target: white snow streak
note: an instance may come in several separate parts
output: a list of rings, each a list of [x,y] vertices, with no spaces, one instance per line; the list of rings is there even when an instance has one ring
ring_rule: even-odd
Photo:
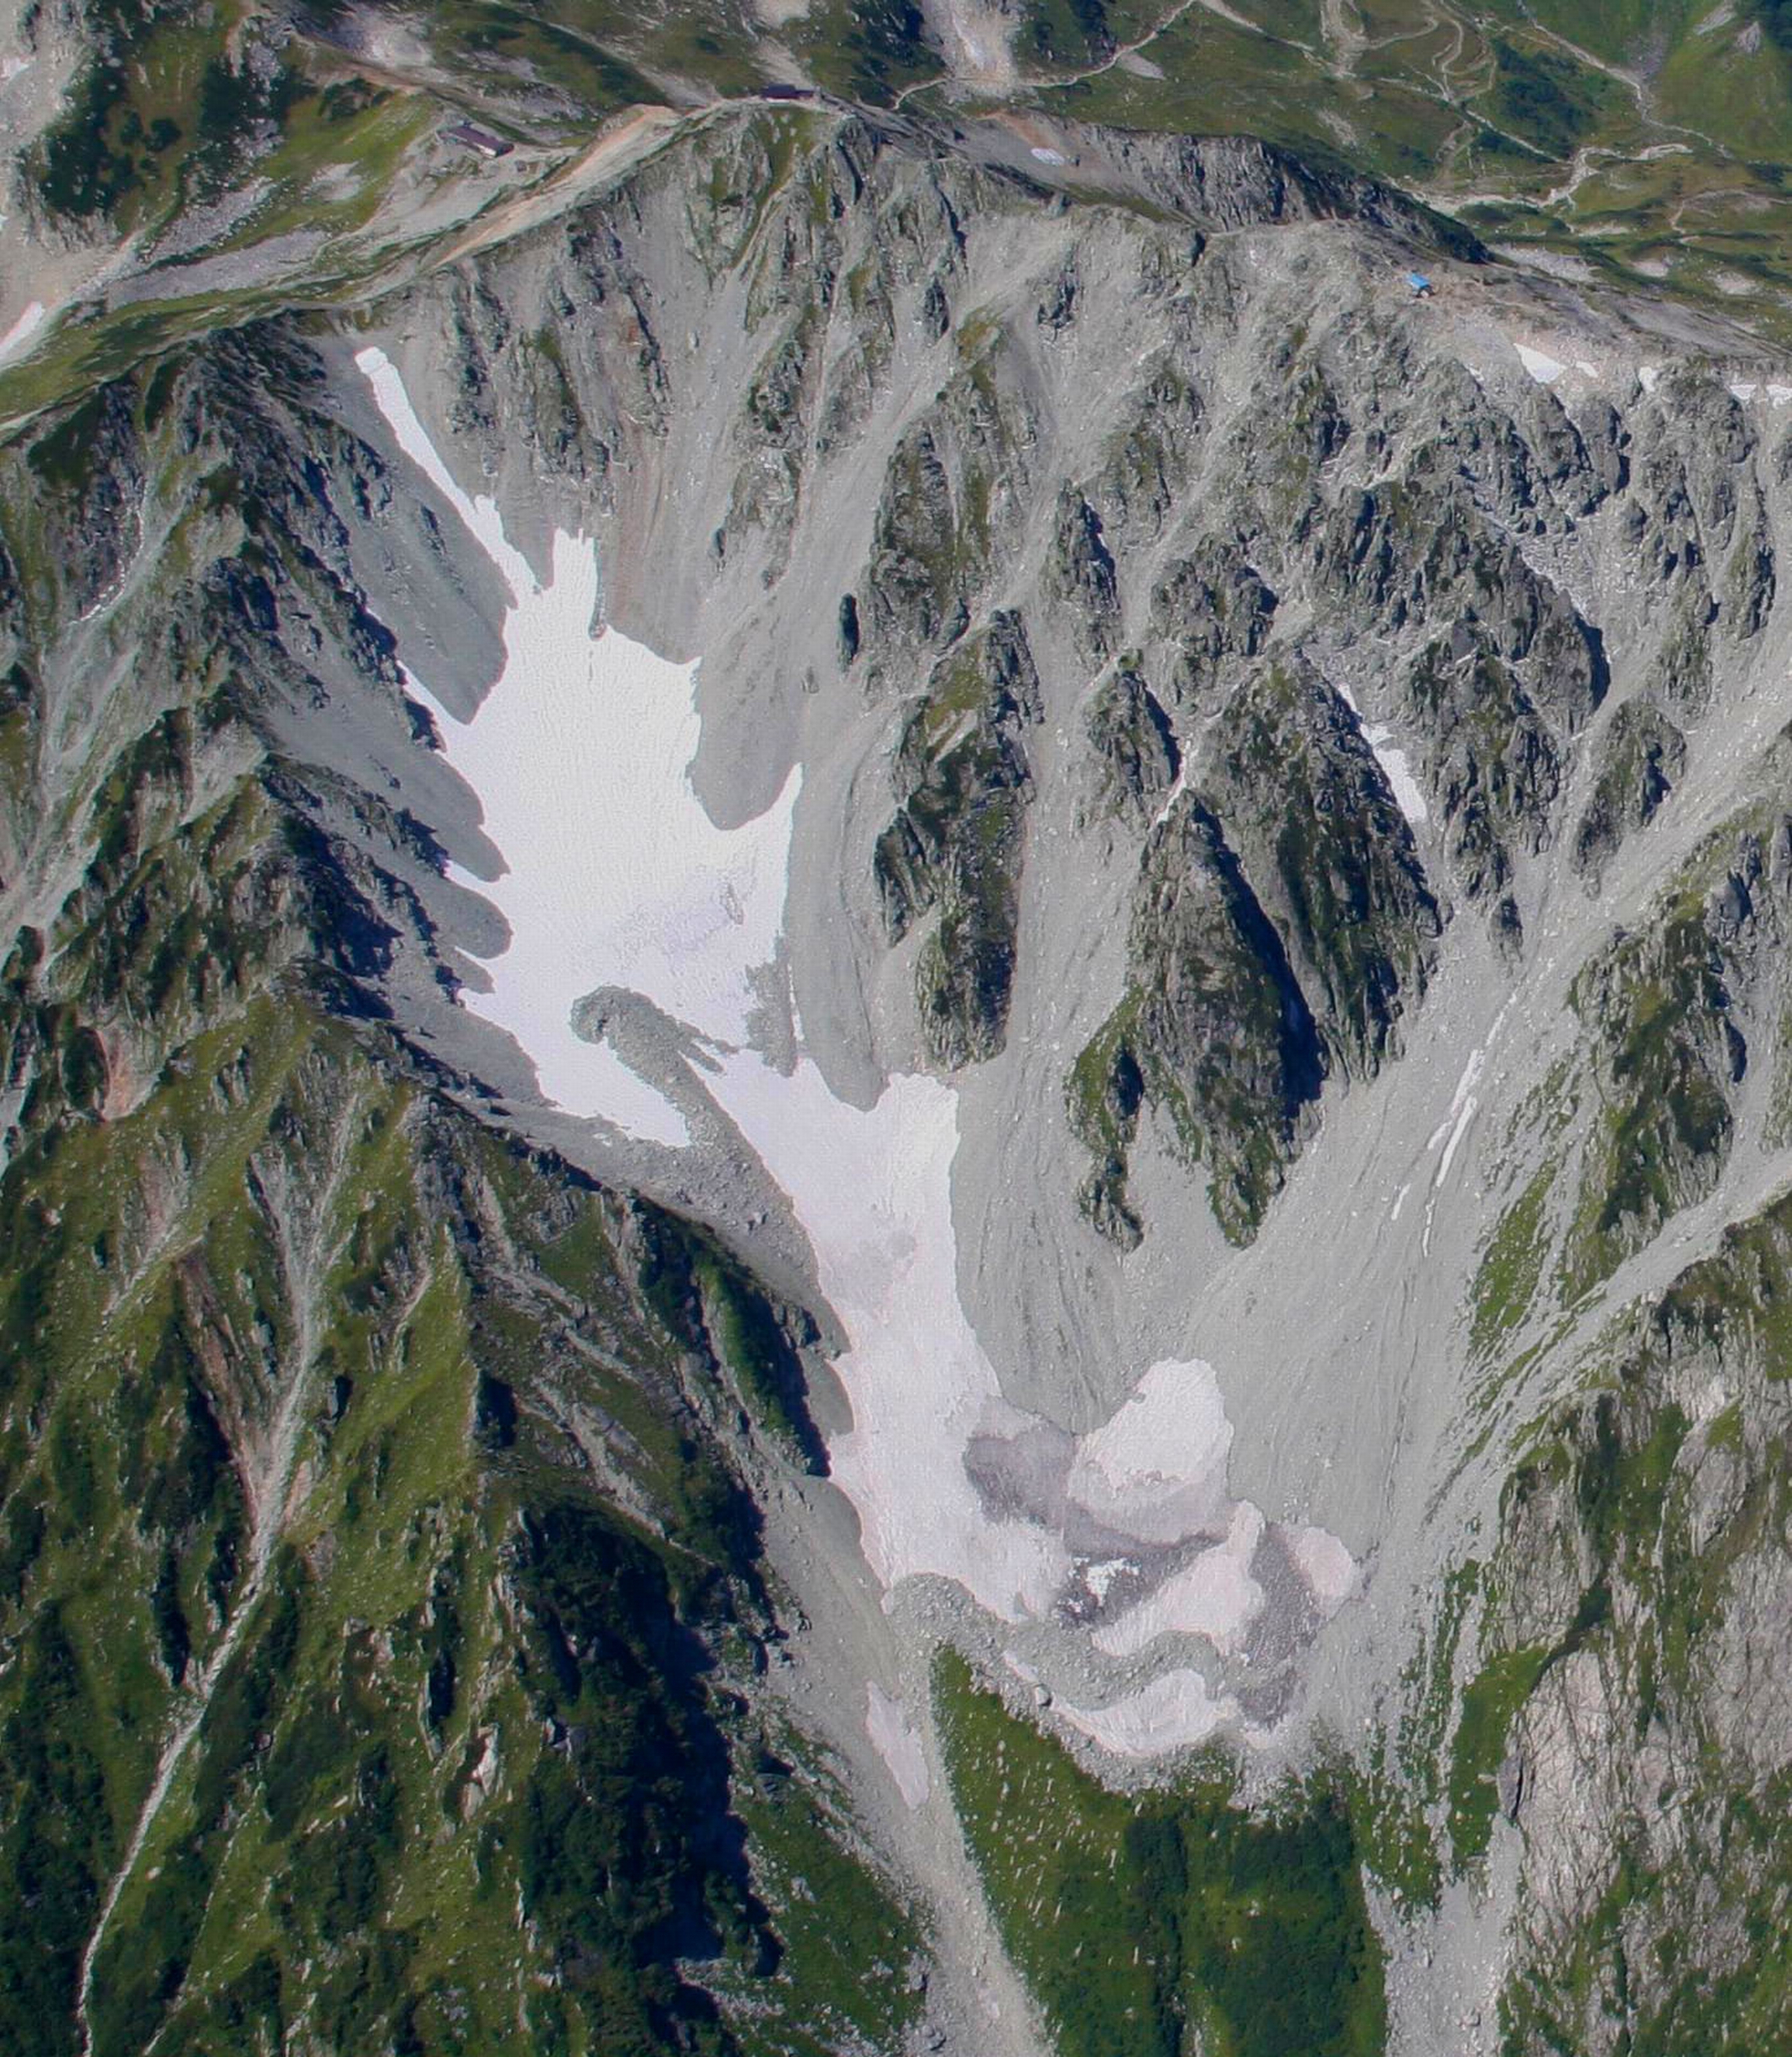
[[[402,449],[450,503],[503,576],[518,601],[537,589],[537,582],[526,559],[509,543],[497,504],[489,496],[470,497],[463,491],[442,461],[413,407],[398,371],[378,347],[358,352],[355,362],[370,382],[378,406]]]
[[[1429,1152],[1447,1136],[1441,1159],[1433,1177],[1427,1204],[1421,1249],[1429,1254],[1432,1227],[1438,1198],[1449,1175],[1457,1151],[1479,1105],[1474,1090],[1485,1063],[1486,1050],[1485,1044],[1472,1051],[1456,1088],[1445,1121],[1433,1132],[1426,1147]]]
[[[1475,1089],[1512,1002],[1509,997],[1493,1022],[1483,1044],[1472,1050],[1454,1090],[1448,1114],[1430,1137],[1426,1147],[1428,1154],[1445,1142],[1442,1158],[1431,1180],[1421,1249],[1429,1254],[1432,1227],[1438,1199],[1450,1173],[1455,1155],[1479,1107]]]
[[[1470,1094],[1458,1113],[1447,1143],[1435,1183],[1440,1187],[1447,1180],[1455,1155],[1469,1124],[1478,1108],[1478,1099]]]
[[[1174,779],[1152,822],[1151,827],[1154,830],[1161,826],[1179,798],[1187,789],[1189,756],[1184,753]]]
[[[1449,1112],[1450,1119],[1458,1116],[1469,1100],[1485,1066],[1487,1045],[1484,1044],[1471,1052],[1453,1094]]]
[[[1564,364],[1545,354],[1523,344],[1514,345],[1524,370],[1538,382],[1547,385],[1560,377],[1566,368]]]

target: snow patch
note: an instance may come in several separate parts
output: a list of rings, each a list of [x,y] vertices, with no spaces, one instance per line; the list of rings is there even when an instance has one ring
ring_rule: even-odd
[[[1041,146],[1033,146],[1030,153],[1033,159],[1049,165],[1063,166],[1067,161],[1064,155],[1055,149]]]
[[[434,702],[450,763],[482,797],[486,833],[502,854],[504,870],[490,881],[458,874],[498,906],[511,930],[510,945],[489,964],[492,991],[466,994],[469,1008],[510,1032],[534,1060],[543,1093],[572,1114],[606,1117],[644,1139],[678,1147],[689,1139],[682,1116],[604,1044],[585,1040],[571,1025],[576,1005],[597,987],[615,985],[642,991],[678,1018],[709,1036],[742,1037],[754,999],[749,975],[774,953],[797,774],[767,814],[731,834],[711,823],[688,780],[699,737],[693,667],[673,665],[613,630],[590,635],[599,589],[594,550],[586,538],[555,537],[551,582],[520,600],[505,622],[505,671],[471,723],[460,723]],[[658,806],[640,811],[644,793],[661,796]]]
[[[889,1771],[906,1805],[912,1811],[925,1804],[930,1793],[930,1777],[920,1734],[908,1720],[901,1698],[888,1694],[875,1680],[867,1682],[866,1733]]]
[[[1536,382],[1548,385],[1562,375],[1566,367],[1562,363],[1539,351],[1523,344],[1516,344],[1515,348],[1524,369]]]
[[[1358,1568],[1341,1541],[1326,1530],[1309,1526],[1288,1531],[1285,1539],[1314,1597],[1327,1616],[1354,1595],[1358,1587]]]
[[[1154,1363],[1107,1422],[1080,1438],[1067,1482],[1068,1494],[1092,1516],[1144,1541],[1173,1544],[1206,1528],[1221,1533],[1231,1516],[1225,1492],[1227,1459],[1233,1436],[1212,1366],[1199,1360]]]
[[[1394,798],[1409,824],[1416,828],[1429,821],[1429,810],[1425,797],[1412,772],[1406,750],[1390,742],[1394,731],[1390,725],[1364,723],[1355,697],[1349,688],[1341,685],[1336,690],[1358,719],[1358,728],[1382,770]]]
[[[1136,1758],[1149,1758],[1199,1744],[1239,1711],[1230,1694],[1215,1701],[1203,1675],[1190,1667],[1165,1673],[1136,1691],[1100,1708],[1086,1708],[1057,1702],[1057,1711],[1071,1726],[1102,1748],[1115,1754]]]
[[[1208,1639],[1223,1655],[1241,1648],[1247,1630],[1263,1609],[1264,1591],[1251,1575],[1251,1563],[1267,1525],[1260,1511],[1249,1502],[1238,1502],[1224,1542],[1205,1551],[1114,1623],[1096,1629],[1090,1639],[1101,1654],[1122,1659],[1138,1655],[1160,1636],[1174,1633],[1199,1635]]]
[[[1425,799],[1411,771],[1408,755],[1403,748],[1391,744],[1389,740],[1394,731],[1385,725],[1364,727],[1363,735],[1380,763],[1398,804],[1410,825],[1419,826],[1428,822],[1429,811]]]
[[[819,1290],[840,1322],[846,1344],[835,1365],[851,1410],[851,1426],[830,1440],[830,1473],[857,1513],[867,1564],[886,1592],[910,1576],[941,1575],[1007,1623],[1058,1621],[1078,1575],[1064,1532],[1064,1503],[1120,1536],[1168,1548],[1205,1543],[1108,1631],[1129,1649],[1176,1629],[1231,1647],[1266,1602],[1249,1566],[1270,1526],[1261,1511],[1227,1494],[1231,1431],[1214,1369],[1198,1358],[1154,1362],[1110,1419],[1062,1449],[1061,1512],[992,1508],[972,1474],[969,1452],[1047,1425],[1012,1408],[959,1300],[951,1175],[959,1139],[957,1092],[930,1076],[894,1076],[869,1109],[840,1101],[806,1053],[781,1072],[749,1046],[756,997],[779,950],[799,773],[758,819],[725,832],[708,819],[688,776],[700,739],[693,666],[671,664],[612,628],[593,633],[600,594],[595,549],[588,537],[556,534],[545,583],[510,542],[494,502],[461,489],[416,417],[395,367],[377,349],[357,359],[394,435],[489,557],[509,589],[502,673],[470,723],[439,711],[448,760],[478,794],[500,866],[491,879],[457,874],[487,897],[509,923],[510,943],[488,963],[492,989],[466,1003],[509,1031],[536,1064],[544,1092],[573,1114],[601,1116],[668,1145],[689,1139],[682,1116],[601,1042],[586,1042],[570,1025],[576,1004],[600,985],[635,989],[696,1032],[690,1076],[781,1187],[813,1249]],[[1197,1742],[1239,1710],[1184,1667],[1108,1707],[1068,1712],[1091,1738],[1138,1755]],[[872,1689],[866,1726],[908,1798],[926,1769],[898,1705]],[[1322,1612],[1348,1560],[1276,1529],[1300,1565],[1314,1564],[1312,1597]]]
[[[1655,390],[1660,375],[1659,367],[1652,364],[1643,364],[1638,367],[1638,379],[1644,392],[1652,394]]]
[[[481,797],[486,834],[502,855],[502,871],[489,880],[452,868],[498,906],[511,929],[509,947],[487,964],[492,990],[465,993],[468,1008],[511,1033],[535,1064],[542,1093],[571,1114],[609,1120],[639,1138],[677,1147],[690,1139],[682,1116],[603,1043],[585,1040],[571,1025],[574,1006],[596,988],[612,985],[637,989],[706,1036],[743,1039],[754,1000],[751,975],[773,957],[781,922],[789,838],[801,776],[795,771],[773,807],[739,830],[720,830],[708,818],[688,779],[701,732],[695,702],[696,666],[672,664],[613,628],[592,633],[601,595],[595,549],[589,539],[557,533],[545,586],[508,540],[494,502],[465,494],[434,449],[391,362],[371,349],[356,359],[402,446],[450,502],[510,587],[504,672],[471,722],[458,722],[417,678],[411,680],[438,716],[449,762]]]
[[[1727,389],[1731,394],[1740,402],[1747,402],[1753,400],[1759,389],[1758,382],[1747,381],[1737,381],[1730,382]]]
[[[1097,1605],[1104,1604],[1113,1583],[1123,1572],[1136,1568],[1131,1559],[1121,1556],[1089,1563],[1082,1568],[1084,1583]]]

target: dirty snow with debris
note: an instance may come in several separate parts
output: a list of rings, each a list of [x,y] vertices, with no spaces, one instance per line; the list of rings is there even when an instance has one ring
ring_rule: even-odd
[[[1263,1607],[1264,1592],[1251,1575],[1251,1564],[1267,1525],[1260,1510],[1247,1501],[1236,1504],[1224,1542],[1203,1552],[1181,1571],[1165,1579],[1146,1600],[1092,1632],[1092,1642],[1102,1654],[1120,1659],[1138,1656],[1160,1636],[1176,1633],[1199,1635],[1225,1655],[1241,1647],[1243,1633]]]
[[[886,1692],[874,1679],[867,1684],[866,1731],[907,1807],[913,1810],[926,1804],[930,1791],[930,1778],[921,1735],[908,1718],[901,1699]]]
[[[1110,1754],[1133,1758],[1148,1758],[1199,1743],[1239,1714],[1236,1703],[1229,1695],[1215,1698],[1203,1675],[1191,1668],[1180,1668],[1162,1675],[1140,1689],[1101,1706],[1090,1707],[1057,1702],[1057,1713],[1072,1727]]]

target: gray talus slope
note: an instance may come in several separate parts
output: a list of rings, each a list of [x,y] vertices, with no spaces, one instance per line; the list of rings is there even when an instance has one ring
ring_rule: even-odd
[[[1366,1582],[1325,1629],[1259,1627],[1229,1649],[1176,1632],[1139,1647],[1121,1619],[1174,1567],[1133,1561],[1114,1600],[1030,1625],[1027,1651],[1072,1698],[1100,1704],[1191,1662],[1263,1720],[1293,1706],[1352,1736],[1366,1718],[1452,1865],[1478,1859],[1525,1666],[1501,1667],[1518,1595],[1555,1579],[1506,1508],[1530,1422],[1598,1373],[1600,1310],[1651,1293],[1775,1189],[1780,984],[1770,931],[1774,741],[1786,713],[1774,569],[1783,498],[1772,373],[1663,341],[1635,317],[1454,272],[1433,303],[1406,307],[1398,251],[1342,227],[1162,224],[1112,210],[1061,212],[982,177],[878,150],[865,133],[759,129],[717,144],[703,206],[680,161],[638,179],[589,244],[549,241],[494,260],[460,331],[414,306],[388,315],[426,413],[505,479],[529,422],[551,497],[599,526],[611,617],[703,666],[698,787],[723,822],[752,814],[803,765],[785,931],[804,1045],[845,1093],[868,1096],[882,1071],[957,1064],[958,1287],[1011,1405],[1073,1434],[1101,1424],[1155,1357],[1210,1359],[1231,1417],[1232,1492],[1344,1540]],[[1534,1850],[1499,1873],[1560,1948],[1620,1869],[1608,1817],[1576,1813],[1576,1858]],[[1536,1670],[1555,1693],[1610,1630],[1576,1595]],[[545,355],[566,388],[550,438],[498,396]],[[1414,1986],[1409,2034],[1422,2027],[1466,1964]],[[490,308],[555,307],[551,351]],[[1667,1992],[1654,1978],[1621,2003],[1641,2019]],[[1755,789],[1761,819],[1721,827]]]
[[[672,657],[701,656],[695,787],[720,828],[763,818],[800,767],[777,965],[750,1042],[866,1118],[888,1076],[953,1124],[948,1271],[993,1389],[950,1461],[990,1549],[1019,1538],[1052,1572],[1037,1601],[994,1620],[950,1564],[880,1594],[848,1540],[878,1501],[759,1472],[771,1559],[815,1623],[792,1693],[846,1764],[897,1861],[957,1921],[967,1878],[926,1697],[935,1642],[1021,1655],[1070,1719],[1125,1752],[1198,1734],[1214,1706],[1278,1767],[1330,1738],[1358,1758],[1360,1834],[1378,1867],[1399,2047],[1493,2047],[1502,1980],[1520,2048],[1754,2025],[1771,2040],[1782,2000],[1746,1943],[1778,1888],[1772,1799],[1785,1737],[1768,1689],[1715,1702],[1778,1667],[1776,1473],[1786,833],[1778,804],[1787,649],[1774,573],[1787,498],[1772,376],[1501,275],[1452,269],[1432,303],[1405,304],[1405,248],[1368,228],[1176,184],[1138,209],[1056,204],[997,173],[894,148],[865,127],[794,115],[717,128],[587,210],[376,309],[367,331],[225,343],[281,375],[225,395],[246,536],[273,503],[303,572],[225,549],[219,633],[257,688],[256,746],[278,756],[283,795],[382,910],[377,952],[347,969],[458,1092],[594,1170],[701,1214],[823,1325],[844,1393],[811,1352],[815,1407],[844,1481],[868,1340],[830,1274],[830,1227],[658,994],[601,1011],[700,1136],[672,1151],[536,1104],[526,1052],[452,1002],[505,938],[445,853],[490,878],[498,860],[398,660],[457,718],[528,684],[504,669],[504,581],[447,495],[402,454],[353,353],[388,351],[442,460],[545,575],[556,532],[597,535],[609,620]],[[93,553],[54,599],[56,660],[21,695],[31,750],[10,818],[18,906],[61,904],[81,854],[65,818],[106,594],[152,587],[176,549],[135,427],[101,417],[80,506]],[[1723,1924],[1671,1962],[1676,1874],[1722,1822]],[[921,1726],[932,1793],[906,1805],[863,1729],[870,1682]],[[972,1923],[942,1984],[963,2001],[988,1932]],[[1213,1367],[1199,1478],[1176,1471],[1208,1394],[1191,1361]],[[1142,1459],[1121,1446],[1140,1418],[1165,1438]],[[1001,2035],[1032,2035],[1011,1994]]]
[[[1779,988],[1760,894],[1775,830],[1764,818],[1730,889],[1699,850],[1756,779],[1770,794],[1785,644],[1773,612],[1780,441],[1763,374],[1746,398],[1616,311],[1582,310],[1457,274],[1433,305],[1403,307],[1394,252],[1344,230],[1290,227],[1219,236],[1072,212],[886,157],[866,172],[852,142],[795,161],[736,271],[713,287],[672,167],[636,189],[617,268],[652,282],[658,434],[609,453],[605,560],[613,617],[704,660],[700,786],[724,820],[763,802],[793,757],[804,764],[787,930],[806,1041],[844,1084],[880,1067],[979,1057],[960,1077],[959,1285],[1013,1403],[1079,1430],[1100,1421],[1153,1356],[1200,1353],[1217,1365],[1234,1428],[1233,1489],[1344,1537],[1370,1582],[1321,1639],[1307,1706],[1344,1730],[1365,1714],[1418,1739],[1401,1774],[1460,1862],[1481,1846],[1510,1680],[1497,1669],[1454,1720],[1452,1691],[1503,1647],[1494,1609],[1439,1624],[1437,1575],[1472,1554],[1511,1595],[1544,1572],[1495,1520],[1524,1423],[1589,1373],[1568,1306],[1624,1263],[1607,1296],[1655,1290],[1722,1223],[1772,1194]],[[1116,1669],[1058,1653],[1081,1691],[1108,1694],[1201,1648],[1173,1640]],[[1559,1852],[1508,1886],[1576,1933]],[[1617,1877],[1608,1821],[1584,1813],[1576,1878]],[[982,638],[1014,648],[1025,690],[993,698]],[[595,394],[624,375],[603,351],[568,379]],[[763,180],[724,153],[720,192]],[[1417,1647],[1449,1656],[1387,1686]],[[731,479],[700,457],[716,445],[743,454]],[[926,886],[913,866],[917,807],[926,818]],[[942,983],[938,938],[953,938],[958,980]]]

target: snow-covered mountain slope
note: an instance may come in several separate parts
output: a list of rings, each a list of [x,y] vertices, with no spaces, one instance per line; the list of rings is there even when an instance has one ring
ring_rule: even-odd
[[[1788,628],[1778,593],[1792,374],[1683,312],[1539,286],[1383,193],[1297,172],[1254,146],[1108,145],[1113,176],[1080,198],[835,112],[714,117],[602,188],[347,313],[220,327],[14,433],[2,482],[10,1219],[29,1243],[9,1302],[7,1734],[50,1736],[6,1833],[64,1853],[4,1991],[42,1994],[41,2047],[481,2047],[1173,2051],[1681,2048],[1783,2027],[1782,1976],[1750,1944],[1781,1894],[1782,1441]]]

